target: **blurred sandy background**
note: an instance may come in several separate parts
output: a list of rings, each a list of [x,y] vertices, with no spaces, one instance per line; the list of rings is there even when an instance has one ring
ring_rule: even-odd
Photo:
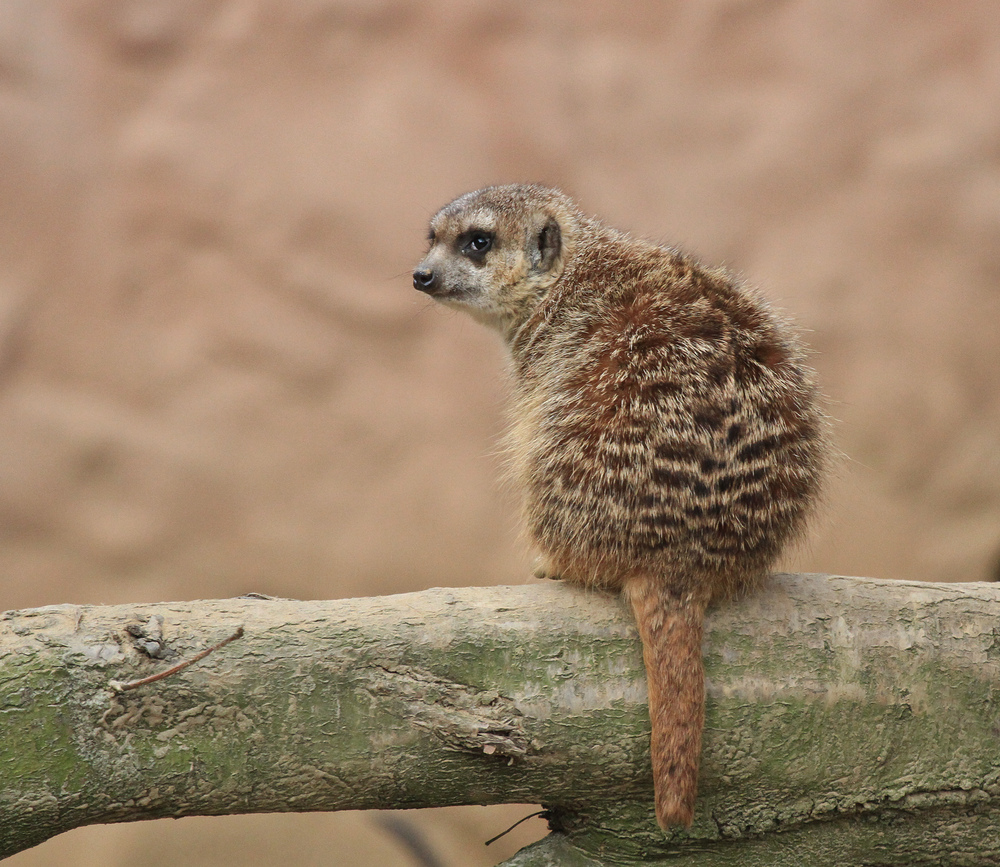
[[[994,580],[1000,551],[1000,20],[994,2],[825,2],[528,0],[0,0],[0,607],[221,597],[252,591],[301,598],[383,594],[432,586],[523,582],[527,573],[509,498],[496,484],[504,373],[500,342],[467,318],[436,308],[410,288],[409,271],[422,255],[427,217],[456,194],[492,182],[537,180],[562,186],[611,223],[726,263],[759,284],[807,329],[846,459],[808,545],[786,564],[807,570],[945,581]],[[421,864],[373,814],[192,819],[78,830],[8,861],[12,866],[47,865]],[[480,843],[528,808],[469,808],[406,815],[446,865],[489,865],[543,831],[538,819],[485,852]]]

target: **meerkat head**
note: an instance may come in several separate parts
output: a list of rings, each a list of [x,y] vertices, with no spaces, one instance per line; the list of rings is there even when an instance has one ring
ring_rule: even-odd
[[[463,195],[441,209],[431,220],[429,233],[430,249],[413,274],[414,287],[443,303],[463,310],[508,336],[527,319],[541,296],[560,278],[581,217],[570,199],[559,191],[535,185],[492,186]]]

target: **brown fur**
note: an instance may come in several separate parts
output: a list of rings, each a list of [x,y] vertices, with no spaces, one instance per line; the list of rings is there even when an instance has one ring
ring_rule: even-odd
[[[782,548],[800,530],[816,495],[826,452],[825,427],[810,374],[791,330],[758,296],[722,270],[706,269],[677,251],[630,237],[586,216],[561,192],[534,185],[488,187],[456,199],[432,218],[430,251],[414,274],[414,285],[443,303],[463,309],[501,332],[511,352],[515,385],[509,447],[513,475],[523,493],[526,527],[541,556],[541,574],[624,594],[634,611],[642,640],[648,681],[657,818],[662,826],[692,823],[704,712],[704,681],[701,652],[704,611],[709,604],[760,583]]]

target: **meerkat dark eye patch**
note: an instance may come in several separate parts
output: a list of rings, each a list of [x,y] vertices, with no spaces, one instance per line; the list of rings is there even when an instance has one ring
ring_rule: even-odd
[[[481,230],[469,230],[461,235],[458,240],[462,254],[474,257],[481,257],[491,249],[494,243],[495,237],[493,233],[488,232]]]

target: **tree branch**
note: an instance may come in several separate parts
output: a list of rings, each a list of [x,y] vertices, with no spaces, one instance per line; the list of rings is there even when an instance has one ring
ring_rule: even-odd
[[[615,599],[559,585],[434,590],[391,597],[320,602],[251,599],[100,607],[58,606],[0,615],[0,856],[9,855],[77,826],[172,816],[524,802],[546,804],[558,833],[521,852],[508,865],[631,864],[687,853],[677,864],[994,864],[1000,831],[1000,707],[1000,589],[995,585],[937,585],[784,574],[760,594],[713,612],[706,638],[708,711],[698,812],[693,829],[665,838],[653,822],[642,652],[628,611]],[[245,635],[179,672],[119,694],[108,684],[152,676],[231,635],[242,625]]]

